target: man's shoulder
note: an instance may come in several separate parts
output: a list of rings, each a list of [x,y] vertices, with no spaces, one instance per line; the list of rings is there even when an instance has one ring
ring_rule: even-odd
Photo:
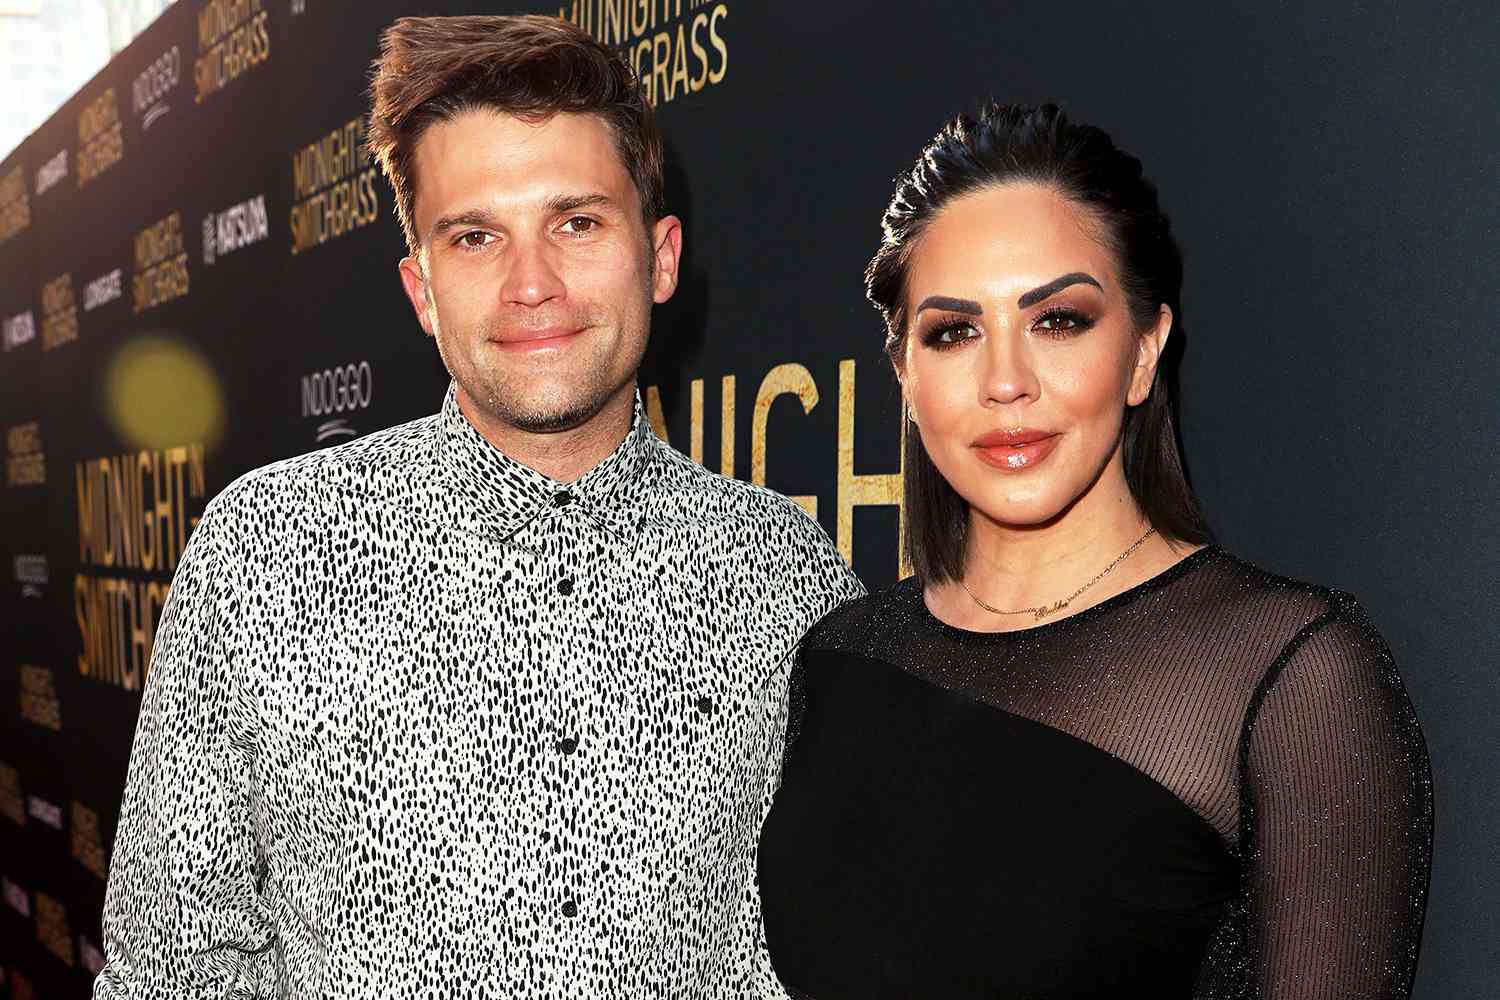
[[[666,518],[729,526],[737,523],[756,527],[767,537],[808,538],[826,543],[827,539],[815,519],[793,500],[766,487],[713,472],[658,440],[661,471],[654,498]]]
[[[206,513],[217,512],[219,517],[259,516],[267,505],[304,498],[330,488],[377,494],[393,491],[411,482],[416,470],[412,467],[429,459],[434,445],[438,416],[430,415],[365,435],[349,442],[272,462],[241,474],[212,499]]]

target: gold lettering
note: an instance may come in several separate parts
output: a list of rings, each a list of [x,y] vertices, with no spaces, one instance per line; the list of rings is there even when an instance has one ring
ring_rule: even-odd
[[[690,458],[695,462],[703,464],[704,442],[703,412],[704,408],[704,383],[702,379],[693,379],[690,385]]]
[[[710,42],[720,54],[720,65],[717,71],[711,71],[709,77],[710,83],[717,84],[726,76],[729,56],[727,46],[718,32],[718,23],[721,17],[726,17],[728,13],[727,5],[720,3],[713,10],[710,22]]]
[[[819,394],[814,380],[809,370],[801,364],[785,363],[772,368],[764,378],[757,393],[752,419],[751,460],[751,481],[758,485],[766,486],[766,443],[768,418],[773,401],[783,395],[793,395],[800,401],[804,414],[808,414],[819,403]],[[814,494],[788,497],[801,506],[813,517],[817,517],[818,499]]]
[[[910,569],[905,558],[904,491],[903,484],[906,422],[902,421],[900,449],[903,467],[899,472],[888,474],[856,474],[854,457],[855,413],[855,361],[847,359],[839,363],[838,463],[837,470],[837,547],[847,563],[852,562],[854,509],[858,506],[896,505],[898,509],[898,547],[901,576],[909,575]]]
[[[721,381],[721,474],[732,479],[735,475],[735,441],[734,437],[735,409],[735,394],[736,380],[734,375],[725,375]]]

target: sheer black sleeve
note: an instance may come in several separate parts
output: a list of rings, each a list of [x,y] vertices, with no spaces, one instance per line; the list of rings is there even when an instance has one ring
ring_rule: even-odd
[[[1409,997],[1420,939],[1430,867],[1433,809],[1429,763],[1421,730],[1386,647],[1351,597],[1336,594],[1331,610],[1306,626],[1286,647],[1257,690],[1241,746],[1242,791],[1241,844],[1248,862],[1244,873],[1250,995],[1285,1000]]]

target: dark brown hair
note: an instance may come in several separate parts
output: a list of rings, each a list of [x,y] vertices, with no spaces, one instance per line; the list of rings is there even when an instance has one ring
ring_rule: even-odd
[[[394,188],[398,218],[412,254],[421,248],[413,217],[416,194],[414,158],[416,144],[429,126],[470,110],[487,109],[539,122],[559,113],[597,114],[610,128],[620,156],[636,186],[647,225],[663,215],[663,146],[652,108],[625,62],[569,21],[544,15],[404,17],[394,22],[382,35],[380,56],[373,65],[367,147]]]
[[[1181,302],[1182,256],[1152,184],[1144,177],[1140,161],[1117,148],[1103,129],[1073,123],[1055,106],[1026,107],[990,103],[976,117],[961,115],[949,121],[925,147],[912,168],[900,177],[882,220],[883,240],[865,272],[866,294],[886,320],[886,353],[896,365],[904,348],[906,279],[912,254],[931,219],[953,198],[982,188],[1017,181],[1049,184],[1093,216],[1116,259],[1133,320],[1141,331],[1153,324],[1163,303],[1173,311],[1173,331],[1157,367],[1148,399],[1124,413],[1123,462],[1128,488],[1146,519],[1168,540],[1195,544],[1209,541],[1209,529],[1185,474],[1175,432],[1176,369],[1183,345]],[[907,433],[904,461],[906,552],[919,579],[936,582],[962,577],[969,507],[933,464],[917,433]]]

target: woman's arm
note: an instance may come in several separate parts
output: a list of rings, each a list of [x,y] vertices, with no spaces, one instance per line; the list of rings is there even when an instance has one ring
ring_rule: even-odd
[[[1242,846],[1247,855],[1248,976],[1251,996],[1292,1000],[1408,997],[1411,989],[1423,922],[1430,868],[1433,808],[1429,765],[1424,738],[1387,648],[1351,597],[1336,594],[1332,608],[1290,642],[1260,687],[1242,747]]]

